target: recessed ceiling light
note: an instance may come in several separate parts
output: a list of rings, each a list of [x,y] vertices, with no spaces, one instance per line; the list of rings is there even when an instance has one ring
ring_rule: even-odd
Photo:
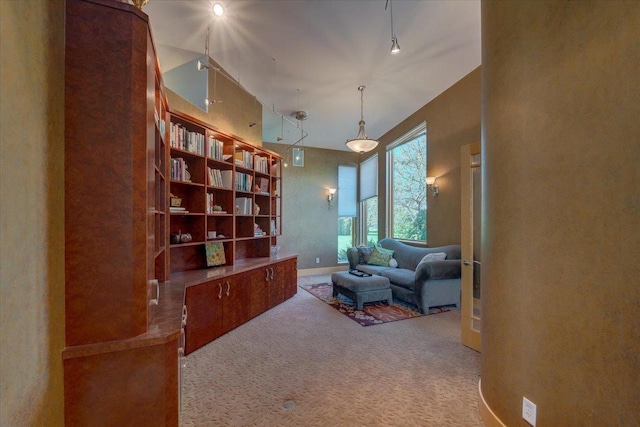
[[[212,7],[212,12],[217,16],[221,16],[224,14],[224,10],[223,6],[219,3],[214,3]]]

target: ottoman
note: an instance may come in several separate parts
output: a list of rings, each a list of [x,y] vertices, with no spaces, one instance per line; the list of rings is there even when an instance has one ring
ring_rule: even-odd
[[[348,272],[343,271],[332,273],[331,278],[333,285],[333,296],[335,297],[339,294],[343,294],[353,300],[357,310],[362,310],[364,303],[385,300],[391,306],[393,302],[392,293],[388,278],[376,275],[365,277],[360,277],[353,275]]]

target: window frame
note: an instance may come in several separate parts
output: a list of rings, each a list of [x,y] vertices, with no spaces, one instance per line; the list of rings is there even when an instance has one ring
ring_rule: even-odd
[[[393,167],[393,151],[397,148],[416,139],[424,134],[425,142],[425,162],[424,177],[428,176],[427,164],[428,152],[428,138],[426,122],[423,122],[402,136],[386,146],[386,204],[385,208],[386,214],[386,235],[397,240],[422,245],[426,245],[428,240],[427,219],[427,193],[426,182],[424,183],[425,201],[425,236],[424,240],[418,240],[394,237],[394,214],[393,209],[394,203],[393,184],[394,186]]]

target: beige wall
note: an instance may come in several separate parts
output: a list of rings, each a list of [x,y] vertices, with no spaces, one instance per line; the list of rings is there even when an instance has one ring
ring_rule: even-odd
[[[385,227],[386,219],[385,205],[386,159],[385,147],[423,122],[427,123],[427,172],[429,176],[436,176],[440,191],[439,196],[434,197],[429,193],[427,197],[427,246],[437,246],[460,243],[460,174],[460,152],[461,146],[480,141],[480,113],[481,95],[480,91],[481,69],[478,67],[451,87],[396,126],[380,138],[380,144],[376,150],[378,154],[379,193],[379,232],[381,238],[388,234]]]
[[[358,153],[314,148],[305,148],[305,167],[295,167],[291,165],[291,150],[287,150],[288,145],[265,143],[264,147],[289,158],[289,166],[283,169],[283,237],[278,239],[283,251],[298,253],[298,269],[307,269],[333,267],[337,266],[337,244],[338,222],[337,203],[340,196],[339,190],[332,204],[332,210],[328,210],[327,188],[338,188],[338,165],[358,165]],[[315,263],[315,257],[320,257],[320,263]]]
[[[483,269],[482,390],[490,408],[509,426],[527,426],[521,417],[523,395],[537,404],[538,426],[640,426],[640,263],[640,46],[640,2],[524,2],[484,1],[482,5],[483,71],[483,146],[484,214]]]
[[[63,21],[65,3],[61,0],[30,0],[26,1],[0,1],[1,148],[0,161],[0,379],[0,426],[63,425],[63,396],[61,352],[64,345],[64,260],[63,173],[64,56]]]
[[[230,135],[238,137],[257,146],[262,146],[262,105],[248,92],[231,79],[220,75],[216,79],[216,99],[223,102],[209,105],[208,113],[192,104],[171,90],[167,90],[169,107],[173,111],[182,112],[209,124]],[[209,71],[209,99],[213,99],[214,81],[213,71]],[[218,65],[212,59],[211,64]],[[257,123],[251,127],[250,123]]]

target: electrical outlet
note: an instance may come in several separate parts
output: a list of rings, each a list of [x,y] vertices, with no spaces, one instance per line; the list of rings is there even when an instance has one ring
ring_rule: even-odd
[[[537,408],[535,404],[525,397],[523,395],[522,414],[523,419],[533,426],[535,427],[536,425],[537,412]]]
[[[316,264],[319,264],[320,262],[320,258],[318,257],[317,256],[315,260]]]

